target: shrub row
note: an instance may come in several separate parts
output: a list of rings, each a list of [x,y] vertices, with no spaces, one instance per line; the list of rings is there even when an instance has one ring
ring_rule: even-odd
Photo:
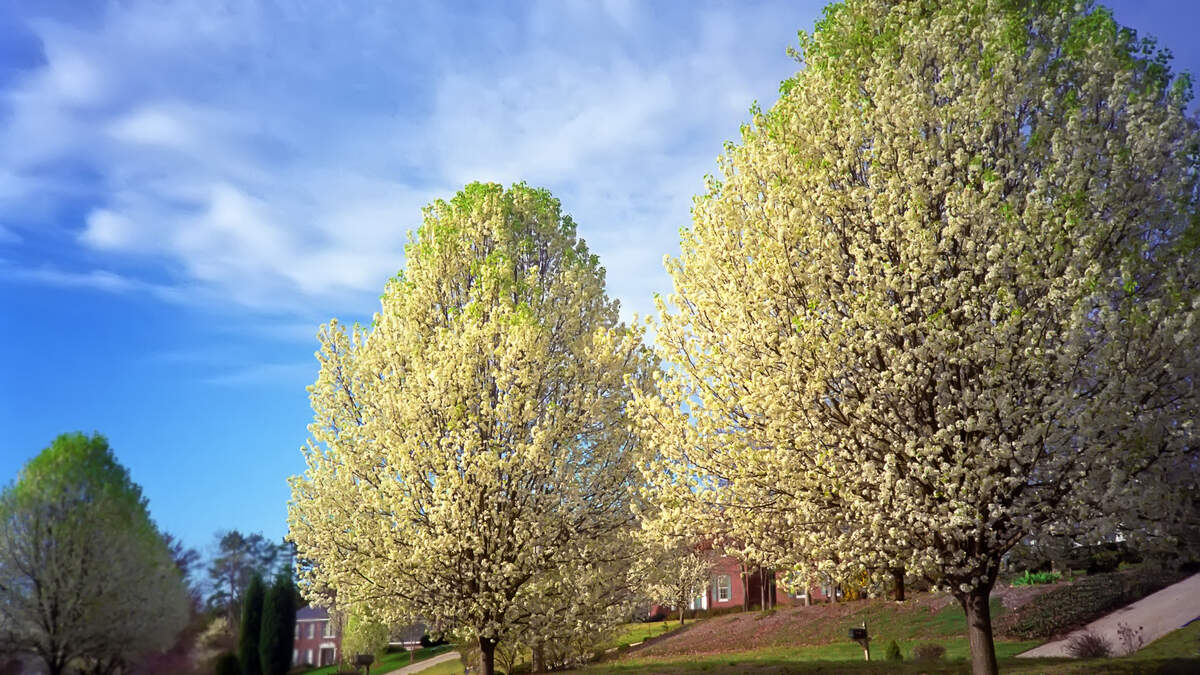
[[[1078,628],[1122,606],[1142,598],[1182,578],[1179,572],[1136,569],[1127,571],[1089,576],[1039,595],[1028,604],[998,619],[995,623],[996,631],[1019,639],[1046,639]]]

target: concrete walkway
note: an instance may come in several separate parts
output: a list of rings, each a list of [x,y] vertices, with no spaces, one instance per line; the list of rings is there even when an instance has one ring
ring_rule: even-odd
[[[1018,655],[1020,657],[1066,657],[1069,640],[1076,635],[1088,631],[1105,638],[1113,649],[1115,655],[1123,655],[1123,647],[1118,634],[1118,624],[1124,624],[1136,630],[1140,626],[1144,646],[1200,616],[1200,574],[1196,574],[1103,617],[1072,633],[1065,639],[1048,643]]]
[[[460,654],[456,650],[438,655],[402,668],[385,673],[384,675],[413,675],[435,665],[460,658]]]

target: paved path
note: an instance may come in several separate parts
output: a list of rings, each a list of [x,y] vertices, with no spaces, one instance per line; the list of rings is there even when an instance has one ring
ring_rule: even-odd
[[[1066,648],[1071,637],[1088,630],[1107,639],[1116,654],[1121,654],[1123,649],[1117,630],[1119,624],[1125,624],[1133,628],[1141,627],[1144,645],[1148,645],[1153,641],[1195,619],[1200,617],[1200,574],[1192,576],[1105,616],[1070,634],[1066,639],[1048,643],[1018,655],[1020,657],[1053,657],[1068,656]]]
[[[388,672],[383,675],[411,675],[422,671],[435,665],[460,658],[460,654],[454,650],[450,652],[444,653],[399,669]]]

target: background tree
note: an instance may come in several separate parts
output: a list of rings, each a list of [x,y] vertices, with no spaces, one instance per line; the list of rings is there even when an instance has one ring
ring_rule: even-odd
[[[208,564],[209,583],[212,589],[208,599],[209,607],[224,613],[231,626],[239,626],[242,611],[242,595],[253,575],[257,573],[264,578],[273,578],[280,561],[280,546],[272,542],[260,533],[245,535],[237,530],[217,533],[216,553]]]
[[[1161,489],[1164,474],[1196,449],[1197,272],[1197,120],[1188,116],[1189,81],[1172,75],[1167,55],[1114,22],[1108,11],[1071,0],[1035,2],[855,0],[830,7],[813,35],[800,37],[805,68],[782,85],[779,103],[744,130],[741,145],[729,145],[707,195],[697,200],[679,259],[668,262],[676,293],[661,304],[656,343],[672,367],[658,379],[662,396],[638,396],[639,428],[663,456],[647,473],[664,507],[686,513],[720,510],[745,527],[739,536],[752,544],[769,525],[793,530],[792,551],[882,571],[899,565],[952,591],[966,610],[974,672],[996,673],[988,600],[1003,554],[1023,537],[1051,530],[1057,522],[1094,522],[1100,535],[1137,527],[1138,514],[1175,513],[1176,491]]]
[[[358,614],[354,612],[345,613],[342,635],[342,661],[348,665],[353,665],[357,656],[361,654],[372,654],[377,661],[381,660],[387,649],[390,631],[387,624]]]
[[[104,436],[73,433],[62,435],[23,468],[16,481],[0,494],[0,643],[13,651],[37,654],[52,675],[58,675],[70,667],[98,673],[125,670],[147,654],[170,646],[188,619],[188,591],[163,538],[150,519],[140,488],[130,480],[127,470],[117,462]]]
[[[664,549],[652,544],[650,553],[634,571],[643,585],[644,592],[651,602],[673,608],[678,612],[680,626],[685,624],[685,612],[692,600],[704,595],[710,586],[713,567],[713,555],[711,550],[699,550],[696,546],[682,542]]]
[[[258,648],[263,675],[284,675],[291,667],[294,630],[297,608],[295,602],[296,589],[289,570],[276,575],[274,582],[266,591],[263,601],[262,617]]]
[[[484,673],[492,673],[495,644],[538,616],[546,578],[559,578],[555,571],[587,562],[592,552],[630,526],[635,446],[623,420],[627,377],[641,378],[647,366],[639,333],[618,323],[618,304],[605,295],[603,268],[576,235],[576,226],[547,191],[517,185],[506,191],[498,185],[470,184],[449,202],[437,201],[425,210],[423,224],[406,250],[406,270],[388,284],[370,330],[346,330],[335,321],[321,330],[320,375],[310,390],[314,414],[305,477],[293,479],[288,524],[300,556],[313,562],[304,575],[305,588],[330,587],[341,604],[397,625],[421,619],[480,644]]]
[[[263,619],[265,589],[262,578],[258,573],[254,573],[247,586],[242,601],[242,613],[238,644],[238,657],[244,675],[264,675],[264,665],[260,655],[260,641]]]

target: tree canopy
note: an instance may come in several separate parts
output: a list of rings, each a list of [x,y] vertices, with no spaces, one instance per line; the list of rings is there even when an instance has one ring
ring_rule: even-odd
[[[437,630],[480,641],[484,671],[490,673],[497,640],[530,634],[549,614],[562,626],[586,625],[590,621],[564,581],[587,573],[591,561],[619,559],[619,533],[632,523],[635,443],[623,420],[627,377],[642,378],[648,365],[640,333],[618,322],[618,305],[605,294],[603,268],[576,234],[576,225],[547,191],[518,184],[510,188],[476,183],[424,210],[424,221],[406,249],[406,269],[387,284],[371,328],[345,328],[335,320],[321,330],[320,375],[309,391],[314,413],[305,475],[291,480],[290,536],[307,565],[302,582],[308,593],[330,588],[338,605],[395,625],[420,620]]]
[[[1170,513],[1161,479],[1195,448],[1197,338],[1198,140],[1196,120],[1186,113],[1191,83],[1171,73],[1168,56],[1087,1],[853,0],[830,7],[812,35],[801,35],[802,70],[782,84],[780,101],[744,128],[740,144],[729,144],[682,237],[680,258],[668,261],[676,292],[659,301],[658,354],[670,367],[657,378],[660,394],[638,394],[636,409],[642,435],[663,456],[648,469],[666,529],[734,523],[733,536],[764,560],[884,573],[901,565],[953,591],[967,610],[975,672],[996,672],[987,602],[1003,554],[1023,536],[1050,531],[1064,521],[1092,523],[1095,537],[1133,529],[1140,513]]]
[[[170,646],[189,618],[189,592],[164,538],[150,519],[145,498],[124,467],[118,463],[103,435],[63,434],[24,467],[14,483],[0,493],[0,646],[37,655],[52,675],[58,675],[70,667],[101,674],[127,668],[147,654]]]

